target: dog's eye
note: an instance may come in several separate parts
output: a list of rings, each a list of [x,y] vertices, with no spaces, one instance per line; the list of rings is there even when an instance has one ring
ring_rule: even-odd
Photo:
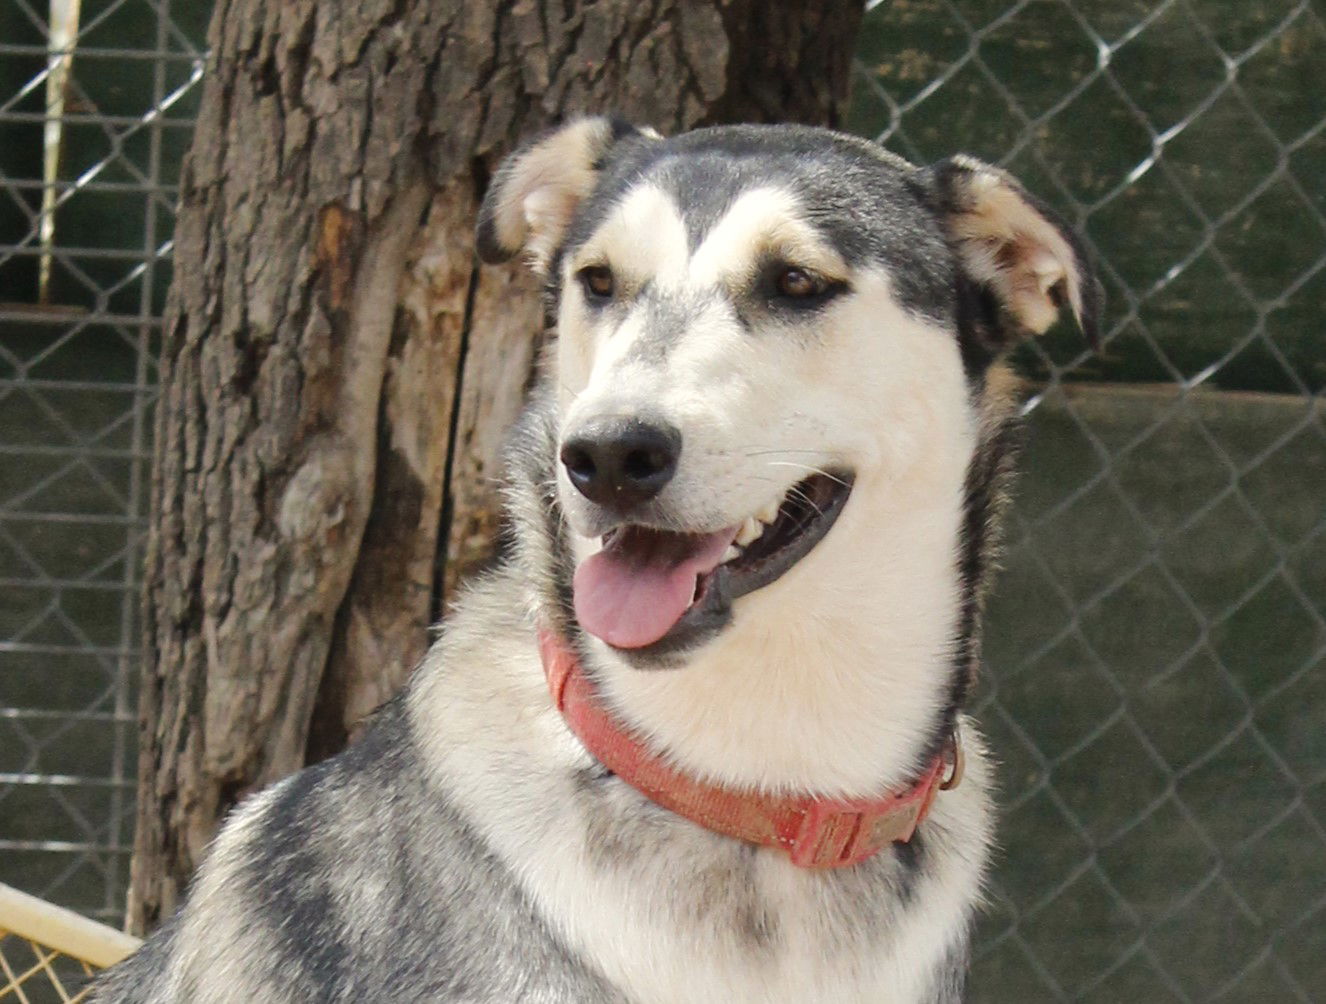
[[[826,291],[828,284],[822,276],[808,269],[793,266],[780,269],[775,278],[775,287],[779,296],[791,299],[802,299],[820,296]]]
[[[587,297],[593,300],[604,300],[612,296],[614,291],[614,278],[611,268],[601,265],[587,267],[580,270],[578,275]]]

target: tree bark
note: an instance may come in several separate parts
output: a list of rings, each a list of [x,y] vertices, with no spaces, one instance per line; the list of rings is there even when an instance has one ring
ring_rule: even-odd
[[[243,795],[343,746],[369,711],[396,690],[427,647],[429,622],[461,576],[488,558],[496,522],[497,447],[530,378],[542,323],[535,284],[517,268],[475,270],[473,220],[486,175],[515,142],[573,114],[612,111],[669,133],[721,120],[839,123],[845,104],[860,0],[558,0],[217,0],[209,40],[212,53],[192,152],[185,166],[175,248],[176,279],[164,329],[146,585],[138,811],[128,926],[140,933],[171,912],[223,814]]]

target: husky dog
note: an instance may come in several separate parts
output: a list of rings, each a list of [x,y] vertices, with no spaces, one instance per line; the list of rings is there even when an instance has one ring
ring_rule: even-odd
[[[383,708],[359,744],[246,800],[225,824],[181,912],[96,987],[96,1001],[907,1002],[960,1000],[972,922],[991,845],[990,767],[962,707],[979,657],[979,619],[1010,467],[1016,387],[997,360],[1014,342],[1046,330],[1063,308],[1092,336],[1098,290],[1077,240],[1006,173],[963,156],[921,169],[849,135],[796,126],[709,128],[669,138],[596,117],[570,123],[513,155],[495,175],[481,213],[477,248],[488,262],[524,253],[544,279],[557,334],[509,453],[510,553],[462,598],[406,692]]]

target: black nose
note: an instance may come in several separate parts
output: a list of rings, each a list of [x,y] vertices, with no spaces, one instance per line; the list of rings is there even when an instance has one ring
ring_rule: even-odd
[[[582,494],[595,503],[619,512],[625,512],[655,497],[675,474],[682,443],[680,432],[670,425],[649,423],[637,420],[610,419],[591,423],[582,427],[564,443],[559,456],[571,481]]]

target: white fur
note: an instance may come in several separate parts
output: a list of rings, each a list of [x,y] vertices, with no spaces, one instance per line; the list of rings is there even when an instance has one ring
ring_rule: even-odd
[[[565,270],[568,276],[589,264],[611,263],[622,293],[629,294],[633,287],[648,279],[660,284],[673,285],[683,276],[688,260],[686,228],[678,209],[663,191],[653,185],[643,184],[632,190],[615,208],[591,238],[578,251]]]
[[[244,848],[249,845],[252,832],[291,780],[287,777],[245,800],[228,819],[225,830],[216,841],[191,890],[189,908],[180,915],[179,953],[166,970],[166,980],[144,1004],[174,1004],[187,999],[195,1004],[225,1004],[237,1000],[260,1000],[272,994],[263,970],[246,967],[239,961],[249,954],[258,955],[272,951],[270,928],[248,922],[247,889],[230,878],[245,865]],[[196,973],[207,973],[205,981],[190,976]],[[227,945],[227,951],[216,951],[218,945]]]
[[[820,270],[843,276],[845,267],[796,216],[792,197],[763,189],[739,199],[680,270],[676,257],[685,246],[679,211],[667,227],[658,190],[647,189],[655,259],[666,264],[671,294],[708,303],[663,359],[633,353],[635,338],[647,337],[642,306],[610,332],[594,326],[577,301],[566,308],[561,322],[562,358],[588,358],[590,368],[560,377],[568,428],[605,413],[659,414],[683,433],[682,465],[661,499],[689,528],[711,530],[741,522],[816,468],[847,467],[857,475],[852,497],[826,539],[778,581],[736,601],[732,625],[679,670],[645,674],[622,662],[607,645],[595,644],[607,695],[622,716],[688,769],[720,783],[863,797],[906,781],[939,710],[952,661],[959,601],[956,562],[966,466],[976,444],[977,421],[952,335],[899,309],[883,272],[852,275],[853,290],[806,330],[744,331],[709,289],[730,277],[744,275],[765,248],[797,249]],[[583,527],[591,509],[561,474],[558,487],[573,530]],[[620,242],[615,232],[637,201],[633,194],[605,227],[612,237],[590,240],[594,261]],[[583,559],[598,543],[578,532],[573,549]]]
[[[605,694],[622,718],[688,770],[724,784],[849,796],[875,795],[911,780],[950,679],[959,598],[956,565],[966,467],[975,446],[978,422],[952,335],[901,310],[883,272],[852,273],[798,216],[789,194],[763,189],[740,199],[693,254],[688,253],[681,211],[659,189],[643,187],[630,194],[565,267],[556,376],[564,431],[591,417],[644,409],[675,424],[684,435],[683,462],[664,500],[692,528],[713,530],[759,512],[814,468],[848,467],[857,475],[852,497],[826,538],[781,580],[736,601],[733,623],[681,669],[641,673],[599,643],[594,654]],[[830,917],[860,906],[833,903],[819,874],[796,868],[776,850],[757,851],[754,889],[776,912],[786,947],[773,959],[755,960],[723,927],[675,914],[705,909],[692,892],[697,864],[732,849],[725,839],[670,816],[632,873],[595,867],[586,842],[564,839],[584,829],[574,791],[576,771],[592,763],[548,702],[531,638],[521,638],[496,651],[485,638],[484,675],[425,674],[414,699],[417,719],[436,740],[429,757],[500,855],[512,865],[568,943],[638,1002],[913,1002],[932,990],[925,984],[966,928],[988,841],[987,771],[977,740],[968,739],[969,781],[938,799],[926,831],[934,861],[914,901],[924,904],[900,931],[875,932],[858,945],[846,944]],[[852,292],[803,329],[775,325],[752,338],[716,293],[747,280],[760,254],[769,250],[852,284]],[[702,304],[664,356],[635,350],[650,335],[645,304],[614,315],[588,310],[573,276],[589,264],[611,266],[623,298],[648,280],[670,298]],[[429,661],[473,662],[464,624],[455,626]],[[562,473],[558,491],[574,532],[590,514]],[[577,560],[598,549],[597,537],[572,532]],[[506,715],[494,729],[493,708]]]
[[[770,252],[833,277],[842,277],[847,270],[839,255],[824,242],[804,218],[794,196],[776,188],[757,188],[742,194],[709,233],[688,263],[687,279],[697,285],[746,279],[762,252]]]
[[[692,252],[684,207],[666,193],[664,173],[625,192],[589,239],[568,250],[563,267],[551,395],[539,394],[517,451],[510,500],[518,537],[513,558],[462,598],[405,697],[406,723],[393,708],[375,736],[398,743],[392,757],[313,779],[301,802],[321,824],[298,843],[333,874],[271,876],[261,865],[293,859],[286,844],[263,845],[288,803],[286,781],[245,803],[226,826],[179,921],[174,957],[144,958],[140,973],[165,966],[149,992],[130,985],[118,1000],[296,1000],[308,995],[281,923],[260,909],[277,889],[327,894],[352,937],[392,930],[397,905],[383,876],[402,833],[380,825],[391,798],[364,797],[359,786],[395,777],[434,811],[398,818],[425,892],[410,905],[449,922],[400,930],[441,932],[435,940],[402,948],[406,961],[437,961],[440,974],[501,974],[525,988],[546,970],[586,988],[604,978],[632,1003],[951,1002],[991,841],[990,769],[974,726],[963,719],[966,778],[958,789],[939,793],[911,848],[888,848],[864,863],[826,873],[796,868],[782,851],[739,843],[666,811],[594,763],[552,705],[537,654],[536,629],[560,618],[556,516],[563,516],[575,560],[600,548],[600,517],[543,450],[591,419],[645,416],[675,425],[684,441],[677,472],[651,506],[669,529],[707,531],[746,526],[813,471],[850,471],[854,489],[826,537],[776,581],[734,601],[732,621],[677,668],[643,671],[591,638],[588,662],[616,715],[684,770],[728,786],[849,798],[878,796],[912,782],[937,729],[954,673],[967,670],[961,623],[965,485],[973,459],[1001,462],[987,453],[1009,408],[997,367],[976,395],[967,381],[955,332],[902,307],[884,265],[852,267],[814,228],[794,192],[767,184],[740,195]],[[1026,328],[1042,330],[1060,285],[1077,313],[1084,299],[1072,247],[1010,180],[990,167],[962,162],[965,189],[946,222],[960,258]],[[544,270],[557,254],[614,131],[591,119],[556,132],[504,165],[485,204],[484,242],[495,258],[523,247]],[[772,260],[811,269],[846,289],[819,309],[800,312],[771,302],[764,270]],[[576,274],[589,265],[613,270],[614,303],[589,305]],[[915,206],[914,235],[938,255],[947,250],[926,211]],[[466,882],[474,862],[502,895],[478,903]],[[467,937],[501,942],[512,943],[471,959]],[[861,140],[859,148],[897,172],[911,170]],[[453,919],[459,963],[438,950]],[[558,506],[548,511],[548,463],[557,469]],[[998,519],[998,498],[979,514]]]
[[[926,828],[935,836],[927,851],[943,862],[915,893],[923,907],[902,932],[876,931],[861,944],[848,944],[824,913],[849,914],[858,904],[835,904],[824,895],[819,874],[794,867],[779,851],[758,851],[754,893],[770,902],[781,926],[785,948],[772,959],[755,958],[718,923],[703,923],[704,897],[693,892],[708,857],[716,857],[727,840],[675,818],[655,834],[648,850],[628,873],[596,867],[584,841],[566,837],[585,831],[575,792],[575,774],[591,762],[549,703],[532,638],[474,638],[461,623],[430,656],[412,698],[414,714],[429,745],[426,755],[469,818],[480,821],[482,836],[516,872],[567,943],[640,1004],[678,1004],[683,1001],[764,1004],[909,1002],[924,999],[926,979],[965,927],[988,839],[987,768],[978,745],[970,745],[968,783],[939,797]],[[441,669],[444,664],[472,666],[480,652],[489,672],[459,674]]]
[[[876,795],[909,782],[936,720],[952,670],[960,595],[956,567],[967,465],[976,445],[978,419],[952,334],[901,309],[883,271],[853,272],[802,218],[792,194],[766,187],[740,197],[693,253],[688,250],[682,208],[647,183],[629,194],[564,267],[556,377],[563,433],[603,415],[648,413],[676,425],[684,440],[680,469],[659,500],[684,527],[703,531],[741,523],[816,469],[849,468],[856,476],[853,493],[835,526],[813,551],[775,583],[735,601],[733,622],[680,669],[641,673],[601,643],[592,642],[604,695],[622,718],[685,769],[722,784],[850,797]],[[966,928],[989,840],[988,773],[976,738],[968,739],[969,777],[963,788],[939,796],[927,828],[927,852],[936,857],[913,901],[924,904],[900,929],[874,932],[859,945],[846,944],[830,916],[850,915],[860,904],[833,903],[819,874],[796,868],[779,851],[758,850],[754,891],[773,907],[785,936],[776,958],[755,960],[719,923],[696,923],[696,866],[730,850],[730,841],[671,817],[632,873],[595,867],[585,843],[564,837],[582,830],[574,790],[574,773],[592,762],[548,702],[530,638],[484,656],[494,672],[419,690],[416,716],[438,737],[433,759],[495,848],[515,869],[570,945],[640,1002],[908,1002],[933,990],[926,983]],[[805,325],[778,321],[753,334],[740,326],[731,303],[769,253],[851,284],[851,292]],[[664,353],[640,345],[652,336],[649,303],[633,299],[646,282],[671,303],[695,308]],[[593,512],[559,469],[558,488],[578,561],[599,548],[599,539],[585,532]],[[611,267],[625,312],[589,310],[574,275],[589,264]],[[499,730],[473,727],[496,707],[512,709]],[[470,662],[463,625],[450,658]]]

